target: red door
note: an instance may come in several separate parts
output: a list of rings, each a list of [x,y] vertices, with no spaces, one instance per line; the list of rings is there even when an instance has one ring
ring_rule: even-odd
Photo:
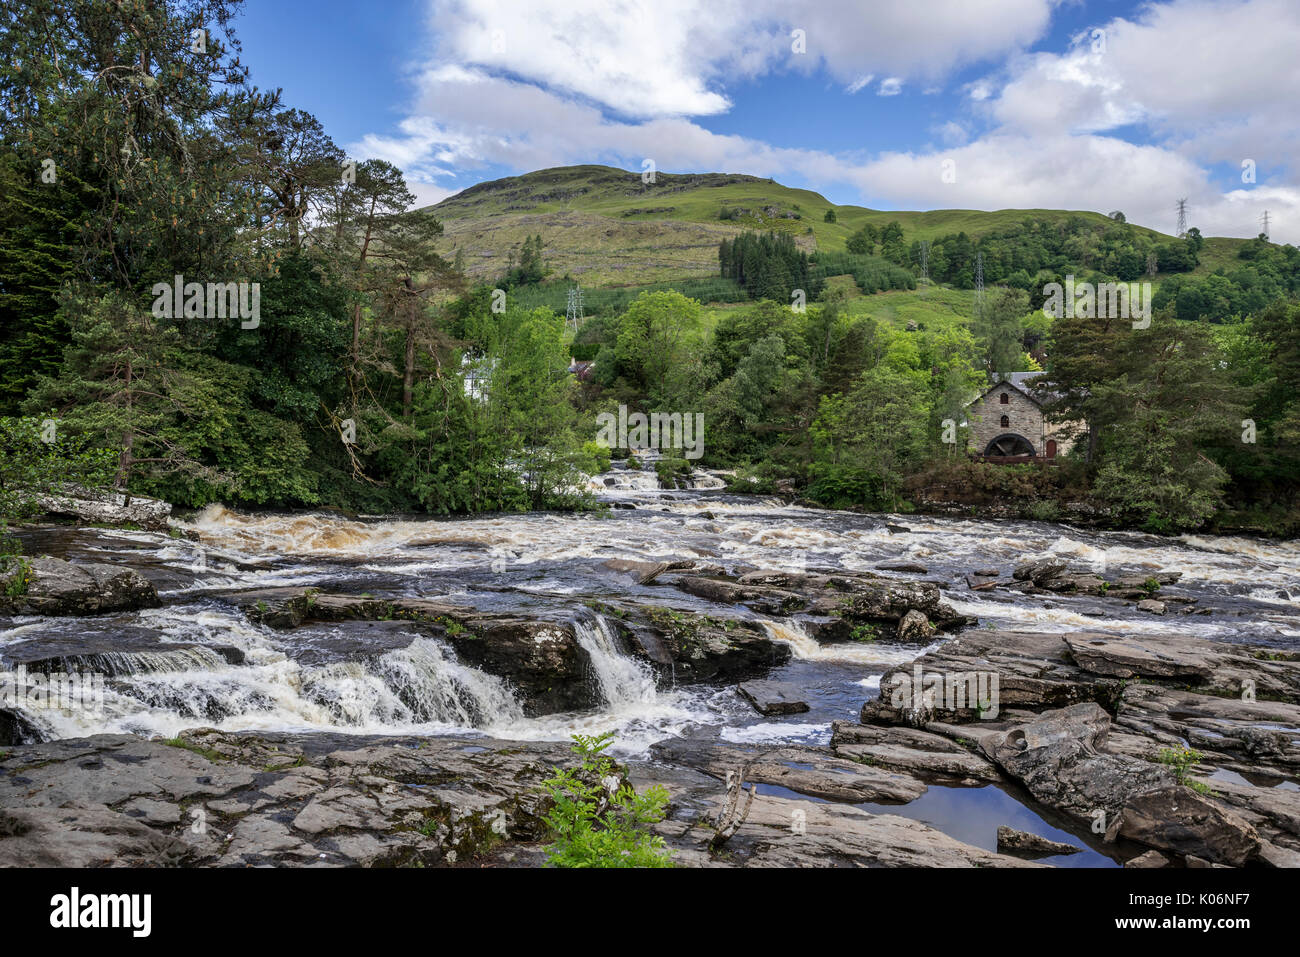
[[[1046,457],[1050,459],[1055,457],[1057,453],[1057,443],[1055,439],[1049,439],[1046,444]]]

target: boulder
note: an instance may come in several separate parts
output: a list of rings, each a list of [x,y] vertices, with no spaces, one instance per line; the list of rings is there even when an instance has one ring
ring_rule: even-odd
[[[28,579],[24,590],[8,599],[0,594],[0,613],[47,615],[95,615],[110,612],[159,606],[160,602],[155,586],[134,570],[109,564],[76,564],[56,558],[33,558],[18,563],[1,579],[11,581],[15,576],[24,575]]]
[[[765,680],[753,680],[740,683],[737,687],[738,693],[748,701],[760,714],[767,716],[797,714],[809,711],[809,705],[803,700],[799,691],[790,684]]]
[[[1260,839],[1256,829],[1240,815],[1210,798],[1182,785],[1171,785],[1136,795],[1125,803],[1118,830],[1120,836],[1163,851],[1201,858],[1212,863],[1240,866],[1254,857],[1260,849]]]
[[[1013,572],[1013,578],[1018,581],[1029,581],[1041,586],[1045,582],[1058,576],[1067,569],[1068,563],[1064,560],[1053,558],[1042,558],[1018,565]]]
[[[1025,786],[1038,801],[1090,824],[1101,816],[1108,826],[1135,795],[1173,783],[1173,772],[1165,766],[1132,757],[1101,751],[1110,728],[1110,717],[1096,703],[1085,703],[1047,712],[1030,721],[1015,725],[998,737],[986,738],[981,745],[998,766]]]
[[[900,642],[919,644],[929,641],[937,631],[923,612],[914,609],[908,611],[899,622],[897,633],[897,637]]]

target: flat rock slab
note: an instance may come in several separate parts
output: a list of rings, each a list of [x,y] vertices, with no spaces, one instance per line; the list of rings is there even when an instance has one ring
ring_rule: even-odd
[[[787,683],[772,681],[754,680],[740,683],[737,687],[738,693],[743,697],[761,714],[765,716],[787,715],[808,712],[810,707],[803,699],[800,690]]]
[[[1207,661],[1206,649],[1197,645],[1157,636],[1134,636],[1116,637],[1093,634],[1067,635],[1065,641],[1077,665],[1091,673],[1121,678],[1146,677],[1207,679],[1211,677],[1213,660]]]
[[[904,726],[859,726],[844,722],[834,722],[832,733],[832,747],[835,755],[870,766],[925,777],[977,782],[996,781],[1000,776],[995,766],[984,757],[940,735]]]

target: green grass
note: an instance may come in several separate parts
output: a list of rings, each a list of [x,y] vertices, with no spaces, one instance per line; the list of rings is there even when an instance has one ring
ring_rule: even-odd
[[[462,249],[468,274],[475,279],[491,279],[505,271],[507,254],[532,233],[542,233],[548,261],[557,277],[569,274],[586,287],[637,285],[674,279],[716,277],[718,241],[748,229],[789,231],[806,250],[843,251],[847,238],[864,224],[882,226],[895,219],[902,225],[907,242],[964,231],[973,238],[1033,218],[1057,222],[1076,215],[1100,223],[1109,221],[1097,212],[1041,209],[894,211],[833,204],[815,191],[787,187],[768,179],[732,174],[657,174],[655,185],[642,184],[639,172],[589,165],[549,169],[479,184],[434,206],[446,229],[438,249],[449,255]],[[1234,261],[1243,239],[1208,238],[1201,254],[1202,264],[1194,274],[1207,274]],[[741,219],[719,220],[722,208],[749,210]],[[1134,230],[1167,240],[1171,236],[1133,223]],[[824,223],[825,212],[834,207],[836,223]]]

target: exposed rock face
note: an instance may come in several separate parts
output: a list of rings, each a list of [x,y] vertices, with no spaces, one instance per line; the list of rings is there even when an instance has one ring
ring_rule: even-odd
[[[1294,655],[1239,645],[1160,635],[1049,634],[969,631],[909,666],[933,675],[987,669],[1000,675],[998,720],[982,720],[976,712],[944,706],[941,701],[920,710],[885,693],[898,667],[881,678],[882,697],[863,705],[863,729],[837,723],[832,742],[837,755],[867,757],[932,745],[933,737],[983,753],[1008,777],[1024,785],[1036,800],[1107,836],[1147,845],[1169,858],[1233,866],[1258,861],[1274,866],[1300,866],[1300,792],[1268,785],[1300,776],[1300,663]],[[1248,781],[1198,774],[1196,765],[1183,780],[1165,758],[1188,745],[1197,750],[1199,763],[1247,777]]]
[[[1082,822],[1111,821],[1134,795],[1173,783],[1173,774],[1168,768],[1135,758],[1100,752],[1110,725],[1109,715],[1093,702],[1046,712],[1032,721],[1011,727],[999,740],[985,741],[982,747],[1005,772],[1023,784],[1040,802],[1069,814]]]
[[[537,840],[544,798],[539,782],[574,758],[564,745],[509,746],[501,742],[442,739],[371,740],[340,737],[335,740],[243,736],[196,730],[183,735],[186,748],[129,736],[109,735],[30,746],[11,751],[0,763],[0,865],[125,866],[172,864],[235,866],[274,864],[364,865],[444,864],[467,859],[504,840]]]
[[[1137,677],[1182,678],[1200,682],[1210,678],[1213,669],[1204,656],[1205,649],[1182,641],[1155,636],[1130,637],[1090,634],[1077,634],[1064,637],[1070,655],[1081,668],[1094,674],[1127,679]]]
[[[548,799],[541,784],[559,766],[572,766],[576,758],[564,744],[530,744],[478,738],[362,738],[337,735],[230,734],[199,729],[182,734],[181,747],[124,735],[106,735],[17,748],[0,758],[0,866],[431,866],[461,864],[540,863]],[[834,759],[823,749],[782,749],[752,753],[690,743],[686,751],[704,771],[678,771],[670,782],[674,815],[655,826],[683,866],[1032,866],[1025,862],[963,843],[919,821],[861,810],[853,802],[913,799],[926,787],[909,777]],[[720,856],[712,851],[713,821],[727,799],[727,775],[743,768],[749,781],[768,782],[825,798],[821,801],[759,794]]]
[[[119,493],[87,491],[74,496],[50,495],[39,495],[35,497],[37,504],[46,514],[73,517],[86,524],[125,525],[136,525],[149,530],[166,531],[172,507],[166,502],[138,495],[126,496]]]
[[[754,708],[757,712],[765,716],[796,714],[809,711],[809,705],[800,698],[800,693],[797,688],[787,683],[768,681],[747,681],[738,685],[737,690]]]
[[[76,564],[55,558],[33,558],[27,560],[27,573],[30,577],[24,593],[8,599],[0,593],[0,614],[86,615],[156,606],[160,604],[155,587],[134,570],[106,564]],[[20,562],[5,576],[5,580],[25,573]]]

